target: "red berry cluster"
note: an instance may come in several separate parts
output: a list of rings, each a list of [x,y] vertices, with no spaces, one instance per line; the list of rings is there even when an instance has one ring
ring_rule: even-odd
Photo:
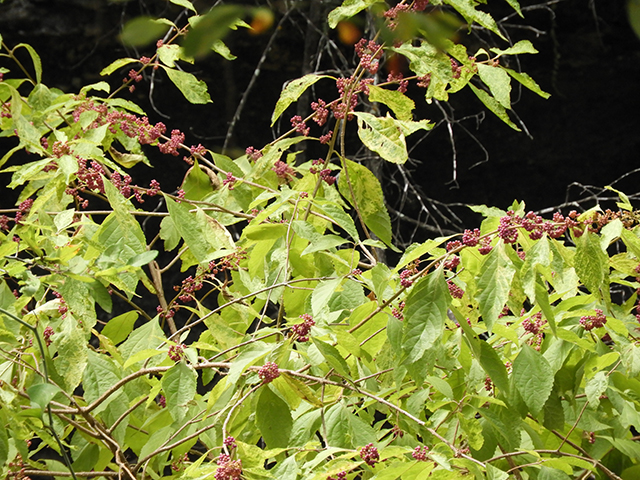
[[[183,467],[183,463],[187,461],[188,461],[188,455],[186,452],[184,455],[180,457],[176,460],[172,462],[171,467],[173,471],[181,471]]]
[[[409,82],[405,80],[402,73],[393,71],[388,74],[387,78],[387,82],[398,82],[398,87],[397,91],[404,94],[407,90]]]
[[[314,116],[312,117],[313,121],[317,123],[320,126],[324,125],[327,121],[329,112],[327,108],[327,104],[321,99],[319,97],[317,102],[312,102],[311,105],[312,110],[315,112]]]
[[[493,387],[493,384],[491,378],[488,376],[486,376],[484,383],[484,387],[486,391],[491,391]]]
[[[407,288],[412,285],[414,280],[410,278],[418,273],[419,259],[407,265],[405,269],[400,272],[400,282],[403,287]]]
[[[229,456],[221,453],[217,461],[218,467],[216,471],[214,476],[215,480],[240,480],[242,472],[242,463],[240,459],[236,460],[231,460]]]
[[[362,447],[360,451],[360,455],[363,461],[370,466],[374,466],[379,460],[379,453],[377,449],[373,444],[374,443],[370,443]]]
[[[404,319],[403,310],[405,306],[405,302],[403,300],[402,303],[401,301],[396,309],[395,305],[391,310],[393,316],[397,319],[401,321],[405,320]]]
[[[279,178],[285,181],[290,181],[295,175],[295,170],[291,166],[286,163],[281,161],[282,160],[277,160],[272,168],[272,169],[276,174]]]
[[[583,316],[580,320],[580,324],[588,331],[598,328],[602,327],[607,323],[606,317],[601,309],[595,309],[595,315]]]
[[[331,140],[333,133],[332,129],[331,131],[330,129],[327,133],[319,137],[319,140],[321,144],[327,144]]]
[[[310,128],[306,126],[306,124],[300,115],[296,115],[292,117],[291,117],[290,121],[295,131],[303,135],[304,136],[308,136],[310,131]]]
[[[224,446],[231,450],[232,450],[238,447],[237,446],[235,438],[231,436],[226,436],[223,442]]]
[[[291,330],[297,341],[302,342],[307,342],[309,339],[309,334],[311,327],[315,325],[315,322],[310,314],[304,314],[299,317],[303,319],[303,322],[292,326]]]
[[[461,299],[462,298],[464,294],[464,290],[460,287],[451,281],[449,280],[447,284],[450,294],[453,298]]]
[[[327,480],[345,480],[347,475],[347,473],[346,471],[342,471],[338,473],[337,472],[336,477],[330,476],[327,477]]]
[[[233,189],[236,182],[237,182],[237,178],[234,176],[232,172],[228,172],[226,173],[226,177],[227,178],[223,179],[223,185],[228,185],[229,190]]]
[[[252,146],[246,148],[246,154],[250,160],[255,161],[256,161],[263,156],[262,151],[258,150]]]
[[[416,446],[412,453],[412,457],[416,460],[425,462],[429,460],[428,455],[429,447],[425,446]]]
[[[278,365],[273,362],[267,362],[259,369],[258,374],[262,380],[264,384],[269,383],[274,380],[280,376]]]
[[[171,345],[169,348],[168,352],[168,356],[172,361],[177,362],[178,362],[183,358],[185,345],[183,344],[181,345]]]
[[[51,326],[47,326],[44,330],[43,332],[43,336],[45,343],[48,347],[52,342],[51,338],[55,333],[52,327]]]
[[[181,286],[176,285],[173,287],[175,291],[180,291],[182,292],[178,297],[179,300],[185,303],[195,299],[194,293],[198,291],[203,287],[202,277],[198,277],[195,280],[192,276],[188,276],[187,278],[183,280]]]
[[[547,323],[546,320],[542,320],[542,312],[538,312],[532,316],[526,319],[521,323],[525,331],[534,335],[538,335],[540,332],[543,325]]]
[[[170,154],[174,156],[178,156],[178,149],[185,139],[185,134],[176,129],[172,130],[170,139],[166,143],[157,145],[160,151],[165,154]]]
[[[360,59],[360,65],[373,75],[377,73],[379,66],[379,60],[382,56],[383,53],[382,46],[371,40],[368,41],[363,38],[355,45],[355,51]]]

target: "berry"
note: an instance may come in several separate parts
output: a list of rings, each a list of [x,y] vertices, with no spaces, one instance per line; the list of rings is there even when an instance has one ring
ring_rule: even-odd
[[[458,299],[462,298],[464,294],[464,290],[451,281],[447,281],[447,285],[450,293],[453,298],[458,298]]]
[[[291,330],[293,335],[297,336],[296,340],[300,342],[307,342],[309,339],[309,334],[311,327],[315,325],[315,322],[310,314],[304,314],[299,317],[304,320],[303,323],[293,325]]]
[[[48,347],[52,342],[50,337],[54,335],[55,332],[51,326],[47,326],[44,330],[43,335],[44,341],[45,339],[45,343]]]
[[[185,346],[184,344],[182,345],[173,345],[169,347],[168,353],[168,357],[175,362],[179,362],[182,358],[184,354],[184,350]]]
[[[416,460],[425,462],[428,461],[428,452],[429,448],[426,446],[417,446],[412,453],[412,457]]]
[[[262,379],[263,383],[269,383],[280,376],[280,373],[277,365],[273,362],[267,362],[259,369],[258,374],[261,379]]]
[[[361,459],[370,466],[374,466],[379,460],[379,454],[377,448],[372,444],[374,443],[370,443],[361,448],[360,453]]]
[[[603,327],[606,323],[606,317],[601,309],[595,309],[596,315],[590,316],[584,316],[580,318],[580,324],[586,329],[584,330],[590,331],[595,328],[599,328]]]

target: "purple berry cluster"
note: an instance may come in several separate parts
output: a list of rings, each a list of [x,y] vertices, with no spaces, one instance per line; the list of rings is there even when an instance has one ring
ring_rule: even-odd
[[[330,476],[327,477],[327,480],[346,480],[347,473],[346,471],[342,471],[338,473],[337,472],[336,477]]]
[[[374,76],[377,72],[379,67],[379,60],[382,56],[383,53],[382,46],[371,40],[367,41],[364,37],[355,45],[355,51],[360,59],[360,65]]]
[[[362,447],[360,451],[360,455],[363,461],[370,466],[374,466],[380,460],[378,449],[372,444],[374,443],[370,443]]]
[[[295,175],[295,171],[291,166],[280,160],[277,160],[272,168],[272,169],[280,179],[286,181],[290,181]]]
[[[394,317],[399,320],[402,321],[404,320],[403,310],[405,306],[405,302],[403,301],[398,304],[398,307],[392,307],[391,312]]]
[[[449,280],[447,284],[450,294],[453,298],[461,299],[462,298],[464,294],[464,290],[460,287],[451,281]]]
[[[280,376],[279,368],[277,364],[273,362],[267,362],[258,370],[258,375],[264,384],[271,382]]]
[[[171,345],[169,348],[168,352],[168,356],[172,361],[177,362],[178,362],[183,358],[185,345],[183,344],[181,345]]]
[[[595,309],[595,315],[584,316],[580,318],[580,323],[584,328],[585,330],[590,331],[596,328],[602,327],[607,323],[606,317],[601,309]]]
[[[252,146],[248,146],[246,150],[246,155],[247,155],[249,159],[255,162],[256,161],[263,156],[262,151],[258,150]]]
[[[412,453],[412,457],[416,460],[424,462],[428,461],[429,459],[428,455],[429,447],[425,446],[416,446]]]
[[[242,472],[242,463],[240,459],[235,460],[231,460],[229,456],[223,453],[222,452],[216,462],[218,466],[214,476],[215,480],[240,480]]]
[[[299,317],[303,319],[303,322],[299,324],[293,325],[291,329],[293,335],[298,342],[305,342],[309,341],[309,335],[311,327],[315,325],[315,322],[310,314],[304,314]]]
[[[43,332],[43,336],[45,343],[48,347],[52,342],[51,338],[55,333],[55,332],[51,326],[47,326],[44,330]]]
[[[234,437],[230,436],[226,436],[223,442],[223,443],[226,448],[230,450],[236,449],[237,447],[236,441]]]
[[[405,269],[400,272],[400,282],[402,287],[407,288],[411,286],[414,281],[411,277],[412,277],[418,273],[419,259],[407,265]]]
[[[546,320],[542,320],[542,313],[537,311],[533,316],[526,319],[521,323],[525,331],[534,335],[538,335],[540,332],[543,325],[547,323]]]

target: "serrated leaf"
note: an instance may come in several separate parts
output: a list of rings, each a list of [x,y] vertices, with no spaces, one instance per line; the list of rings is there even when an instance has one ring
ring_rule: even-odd
[[[59,386],[48,383],[42,383],[33,385],[27,388],[27,393],[31,402],[44,410],[57,393],[62,391]]]
[[[290,376],[289,374],[283,373],[281,376],[287,383],[293,392],[297,395],[302,399],[306,401],[312,405],[319,408],[322,407],[322,402],[316,397],[314,393],[306,384],[295,377]]]
[[[139,315],[136,311],[129,311],[111,319],[107,323],[104,327],[101,333],[106,336],[116,345],[124,341],[131,332],[136,321]]]
[[[366,225],[377,237],[390,247],[391,245],[392,233],[390,218],[384,202],[384,197],[381,186],[378,180],[370,170],[364,166],[347,159],[344,159],[355,198],[355,202],[358,207]],[[354,206],[354,202],[346,178],[347,176],[342,172],[339,178],[338,183],[340,193]]]
[[[129,64],[139,62],[139,59],[127,58],[121,58],[116,60],[106,67],[100,72],[100,75],[105,76],[109,75],[119,69]]]
[[[599,371],[591,378],[587,380],[585,388],[585,393],[589,402],[591,407],[596,408],[599,406],[600,400],[600,396],[607,390],[608,386],[608,377],[604,371]]]
[[[421,278],[413,287],[406,301],[404,315],[402,348],[407,356],[406,363],[413,363],[421,358],[427,349],[431,348],[442,335],[447,314],[447,309],[451,299],[442,268],[428,274],[425,278]]]
[[[479,63],[477,65],[478,70],[478,74],[481,79],[489,88],[493,96],[501,106],[508,110],[511,106],[510,96],[511,88],[509,74],[501,68]]]
[[[157,49],[158,59],[168,67],[174,67],[176,61],[180,60],[181,46],[174,44],[164,44]]]
[[[375,85],[369,85],[369,99],[374,102],[382,103],[391,109],[394,113],[397,119],[402,120],[412,120],[412,112],[415,107],[415,102],[399,91],[395,90],[384,89]]]
[[[314,316],[319,314],[326,306],[328,304],[329,300],[339,286],[342,280],[341,277],[329,280],[322,281],[315,287],[311,297],[311,302],[312,312]]]
[[[178,70],[164,66],[162,66],[171,80],[189,102],[193,104],[201,104],[212,103],[207,87],[205,82],[197,79],[193,74],[184,71]]]
[[[493,97],[489,94],[483,90],[478,88],[471,84],[468,85],[476,95],[488,109],[494,113],[495,115],[512,128],[517,131],[521,131],[519,127],[512,122],[508,116],[505,108]]]
[[[515,273],[515,268],[506,254],[504,245],[499,242],[492,250],[485,259],[480,276],[476,279],[477,289],[476,298],[479,303],[480,312],[489,332],[502,310],[508,299],[512,280]]]
[[[40,84],[42,75],[42,65],[40,57],[32,46],[24,43],[19,43],[13,48],[13,52],[19,48],[25,48],[28,52],[31,58],[34,67],[35,75],[35,80],[37,84]]]
[[[406,162],[408,158],[405,136],[419,129],[429,130],[431,125],[427,122],[401,122],[394,119],[388,115],[385,117],[377,117],[371,114],[364,112],[354,112],[358,120],[358,135],[367,148],[377,153],[387,161],[398,164],[402,164]]]
[[[554,378],[553,372],[547,360],[537,351],[525,344],[513,363],[513,375],[516,387],[522,398],[532,414],[536,416],[539,414],[546,402],[553,388]]]
[[[196,384],[197,376],[194,370],[190,369],[182,360],[168,370],[162,378],[161,383],[166,400],[166,406],[172,418],[177,421],[182,421],[187,413],[188,405],[194,398],[196,393]]]
[[[211,48],[213,51],[221,56],[225,59],[230,61],[235,60],[238,56],[233,55],[227,45],[221,40],[215,40]]]
[[[197,12],[193,5],[190,1],[186,0],[170,0],[170,2],[176,5],[181,6],[190,10],[194,12],[194,13],[198,13]]]
[[[170,27],[161,19],[156,19],[146,16],[140,16],[129,21],[125,24],[120,35],[121,42],[129,46],[141,47],[160,39]]]
[[[244,13],[244,8],[240,6],[230,5],[223,5],[212,8],[207,14],[200,16],[194,16],[189,19],[191,26],[184,41],[182,46],[187,57],[201,57],[211,52],[214,45],[218,40],[222,39],[231,28]]]
[[[502,361],[492,346],[484,341],[478,342],[480,353],[478,357],[480,364],[489,376],[496,387],[506,395],[508,395],[510,390],[508,373]]]
[[[512,46],[504,50],[497,48],[491,48],[490,50],[495,53],[499,55],[514,55],[527,53],[532,54],[536,54],[538,52],[531,43],[530,41],[526,40],[521,40]]]
[[[307,88],[323,78],[331,78],[325,75],[309,74],[288,83],[282,91],[271,116],[271,126],[273,126],[277,120],[287,108],[301,96]]]
[[[328,25],[333,29],[342,21],[352,17],[361,11],[380,1],[381,0],[345,0],[341,6],[334,9],[328,14]]]
[[[546,99],[550,97],[549,93],[543,91],[539,86],[530,76],[525,73],[519,72],[503,67],[504,72],[505,71],[512,77],[521,84],[530,90],[537,94]]]
[[[293,422],[290,409],[286,402],[273,392],[269,385],[264,385],[261,390],[256,407],[256,423],[266,444],[267,448],[284,448],[288,446],[289,438],[291,433]]]
[[[575,240],[576,246],[576,253],[574,258],[575,264],[575,270],[578,276],[587,289],[593,293],[597,293],[604,283],[605,278],[605,274],[608,270],[608,257],[602,248],[598,236],[595,234],[587,231]]]
[[[327,361],[328,364],[340,374],[348,378],[350,375],[349,368],[343,357],[335,347],[329,344],[312,337],[313,343]]]
[[[92,403],[105,393],[121,379],[121,375],[117,367],[109,357],[96,353],[88,349],[88,362],[83,377],[84,397],[88,403]],[[113,395],[102,404],[103,407],[117,396]]]
[[[475,8],[476,3],[471,0],[442,0],[447,4],[455,8],[465,19],[469,24],[475,22],[491,31],[503,39],[507,40],[500,31],[495,21],[490,15]]]
[[[205,212],[198,208],[192,213],[188,205],[176,202],[165,196],[168,210],[175,227],[178,231],[198,263],[203,264],[230,253],[235,249],[235,244],[228,230],[214,219],[205,214]]]

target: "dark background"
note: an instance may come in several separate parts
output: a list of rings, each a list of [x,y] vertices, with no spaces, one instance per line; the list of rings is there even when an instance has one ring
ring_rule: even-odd
[[[628,24],[623,0],[521,1],[526,18],[515,17],[506,2],[491,0],[485,8],[498,21],[510,16],[501,24],[513,41],[529,38],[540,52],[536,55],[520,55],[520,67],[553,96],[547,100],[514,85],[514,111],[530,133],[514,131],[490,113],[483,114],[483,106],[468,89],[454,95],[449,104],[429,105],[417,95],[417,115],[440,123],[426,138],[414,134],[411,159],[402,172],[394,165],[376,165],[403,242],[433,236],[439,227],[451,231],[475,227],[480,221],[463,204],[487,204],[506,209],[514,199],[524,200],[531,210],[551,209],[568,201],[586,209],[596,202],[583,200],[637,167],[640,148],[639,115],[640,42]],[[340,42],[335,32],[328,29],[322,20],[340,1],[269,2],[275,13],[275,26],[259,36],[242,29],[230,33],[224,40],[238,59],[229,62],[214,54],[185,68],[207,83],[214,103],[202,106],[189,104],[161,71],[137,85],[136,92],[121,95],[140,103],[153,121],[163,121],[170,130],[177,127],[187,134],[186,144],[202,144],[215,151],[222,151],[229,124],[268,43],[272,42],[226,148],[229,156],[240,155],[249,144],[259,148],[288,126],[288,118],[296,112],[293,106],[273,130],[269,126],[271,113],[284,83],[309,71],[309,61],[316,59],[320,38],[328,38],[335,43],[332,60],[325,49],[319,65],[324,69],[343,68],[338,51],[355,66],[353,48]],[[104,80],[98,73],[114,60],[126,56],[153,55],[152,46],[136,52],[124,48],[116,38],[126,20],[143,13],[184,21],[181,8],[164,1],[48,0],[5,0],[0,6],[0,33],[9,47],[21,42],[30,43],[43,58],[43,83],[70,93],[86,84]],[[177,188],[188,166],[178,158],[149,152],[156,167],[151,173],[145,168],[136,171],[140,185],[155,177],[166,190]],[[335,87],[319,83],[309,98],[300,101],[300,114],[309,114],[308,102],[320,96],[328,101],[336,97]],[[503,48],[505,42],[477,30],[459,39],[465,44],[480,47],[486,39]],[[631,195],[638,191],[638,175],[631,173],[615,186]],[[16,193],[3,190],[1,200],[4,208],[14,203]],[[106,79],[115,89],[130,66]],[[443,111],[451,121],[456,154],[454,168],[452,144]],[[11,139],[1,139],[0,148],[3,153],[14,144]],[[213,2],[193,2],[201,13]],[[155,111],[149,100],[149,87],[152,80]],[[0,58],[0,65],[14,69],[7,58]],[[366,29],[362,15],[355,21]],[[7,184],[7,174],[1,174],[1,184]],[[311,150],[305,153],[312,158],[316,152]]]

